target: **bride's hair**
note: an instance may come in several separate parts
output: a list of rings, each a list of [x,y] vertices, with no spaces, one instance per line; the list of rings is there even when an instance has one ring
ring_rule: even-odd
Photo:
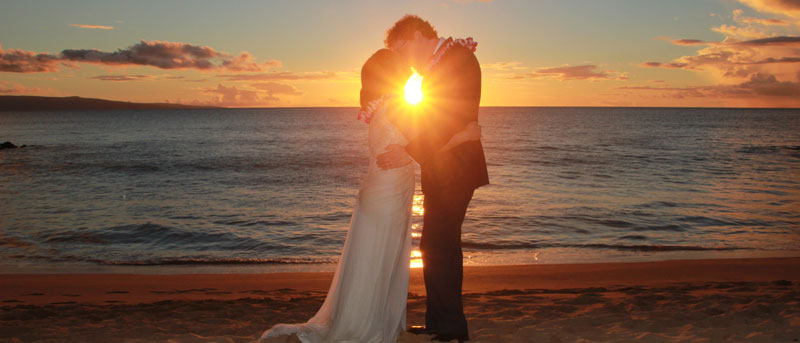
[[[363,110],[370,101],[380,98],[384,95],[396,93],[400,91],[407,78],[410,74],[410,69],[405,63],[403,58],[396,53],[388,49],[380,49],[371,56],[364,64],[361,71],[361,80],[360,105]]]

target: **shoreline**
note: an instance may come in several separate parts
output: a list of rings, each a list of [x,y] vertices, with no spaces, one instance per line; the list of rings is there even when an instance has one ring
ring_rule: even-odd
[[[544,248],[531,251],[526,249],[497,251],[464,251],[464,267],[500,267],[510,265],[555,265],[660,262],[682,260],[752,259],[757,258],[800,258],[800,250],[774,250],[684,251],[633,252],[626,251],[609,254],[607,250],[585,251],[574,249]],[[25,274],[199,274],[262,274],[281,273],[334,272],[337,262],[289,263],[192,263],[128,265],[124,264],[74,263],[63,262],[57,263],[0,264],[0,275]]]
[[[0,274],[0,300],[4,306],[18,304],[46,304],[64,302],[95,303],[142,303],[166,300],[201,300],[205,299],[230,300],[282,289],[317,292],[326,292],[334,272],[278,272],[280,273],[181,274],[87,273],[65,274]],[[800,257],[780,257],[776,258],[743,258],[671,260],[651,262],[614,262],[522,265],[464,266],[463,293],[480,293],[510,289],[553,289],[628,286],[659,286],[673,283],[714,282],[762,282],[783,280],[800,281]],[[409,294],[425,295],[421,269],[415,268],[411,270]]]

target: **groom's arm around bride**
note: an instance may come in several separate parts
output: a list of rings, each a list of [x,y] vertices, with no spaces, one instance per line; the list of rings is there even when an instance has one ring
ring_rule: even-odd
[[[425,74],[425,108],[429,110],[421,114],[421,133],[410,141],[405,150],[414,160],[422,166],[423,181],[422,188],[424,193],[426,189],[456,183],[463,187],[473,189],[489,183],[481,140],[467,142],[451,150],[439,151],[456,132],[460,131],[470,122],[477,122],[481,90],[481,71],[477,58],[470,50],[457,44],[447,50],[438,62]]]

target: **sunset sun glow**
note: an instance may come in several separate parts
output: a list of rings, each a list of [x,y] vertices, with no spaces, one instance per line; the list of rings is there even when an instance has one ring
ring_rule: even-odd
[[[416,105],[422,101],[423,99],[422,85],[423,77],[412,67],[413,74],[409,78],[406,83],[404,89],[404,94],[406,102],[411,105]]]

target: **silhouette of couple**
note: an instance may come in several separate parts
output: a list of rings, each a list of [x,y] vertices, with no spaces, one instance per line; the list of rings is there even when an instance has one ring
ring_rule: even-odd
[[[316,314],[304,324],[276,324],[261,335],[262,341],[294,334],[303,342],[394,342],[406,326],[406,306],[408,290],[411,241],[411,209],[415,183],[414,161],[420,166],[422,191],[424,195],[424,217],[420,247],[427,298],[425,326],[411,326],[408,332],[432,335],[433,341],[468,341],[468,330],[461,299],[463,273],[461,242],[461,226],[475,189],[489,183],[477,119],[481,90],[481,70],[474,52],[477,44],[470,39],[440,38],[430,23],[416,16],[406,14],[386,32],[385,49],[377,50],[362,67],[361,111],[357,117],[368,124],[370,164],[362,182],[339,263],[325,301]],[[411,66],[423,76],[424,101],[416,107],[405,104],[401,93],[406,80],[411,74]]]

